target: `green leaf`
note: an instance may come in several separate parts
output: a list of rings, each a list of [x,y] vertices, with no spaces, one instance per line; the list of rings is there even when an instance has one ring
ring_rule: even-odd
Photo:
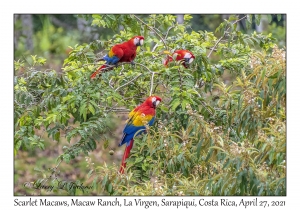
[[[136,163],[142,162],[144,158],[145,157],[140,157],[136,159],[135,162]]]
[[[272,15],[268,14],[267,16],[268,20],[268,23],[271,23],[272,21]]]
[[[89,104],[88,107],[89,111],[94,115],[95,115],[95,110],[93,106],[91,105],[93,104]]]
[[[88,178],[90,178],[94,170],[92,169],[88,172],[87,177]]]
[[[205,140],[203,139],[198,143],[196,152],[198,153],[196,155],[197,157],[198,160],[200,156],[200,153],[203,141]]]
[[[185,109],[187,104],[189,104],[189,100],[183,99],[181,106],[184,111]]]
[[[171,104],[172,107],[171,110],[175,111],[175,110],[179,105],[181,103],[179,98],[177,98],[174,100],[173,101]]]
[[[211,157],[214,150],[212,149],[210,149],[205,159],[205,162],[207,162],[210,158]]]
[[[103,147],[104,145],[104,149],[107,149],[109,145],[109,143],[108,139],[105,139],[104,142]]]
[[[257,14],[256,16],[255,14],[255,21],[257,26],[261,25],[260,24],[261,18],[261,14]]]
[[[277,20],[280,21],[282,16],[280,15],[282,14],[277,14]]]
[[[59,141],[60,137],[60,132],[59,131],[55,133],[54,136],[54,140]]]
[[[113,190],[113,187],[111,183],[110,182],[107,189],[110,194],[112,194]]]
[[[108,175],[105,175],[105,176],[102,181],[102,186],[106,186],[106,185],[108,181]]]
[[[18,150],[19,150],[22,145],[22,142],[24,141],[20,140],[16,142],[18,143],[15,144],[15,149]]]
[[[167,112],[169,111],[169,108],[168,107],[164,105],[160,105],[159,107],[162,111]]]
[[[69,154],[65,154],[64,153],[63,158],[66,163],[69,163],[70,161],[70,155]]]
[[[247,15],[247,20],[251,25],[252,21],[252,16],[254,15]]]

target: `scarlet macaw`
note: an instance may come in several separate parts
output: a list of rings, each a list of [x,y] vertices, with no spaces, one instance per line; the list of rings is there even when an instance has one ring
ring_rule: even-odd
[[[157,96],[149,96],[145,101],[145,102],[138,106],[133,110],[129,113],[129,118],[125,127],[123,131],[123,136],[120,143],[119,142],[119,146],[121,146],[126,143],[126,147],[123,156],[121,166],[119,171],[122,175],[126,166],[126,159],[129,157],[130,151],[132,148],[134,140],[133,138],[138,135],[145,132],[145,124],[147,124],[151,127],[154,123],[155,117],[155,110],[158,105],[161,101],[161,98]]]
[[[103,68],[107,68],[106,64],[109,65],[116,65],[121,62],[133,62],[136,56],[136,53],[137,47],[142,45],[144,40],[144,36],[134,36],[134,37],[129,40],[129,41],[119,44],[114,45],[110,50],[108,54],[103,57],[103,60],[107,61],[106,62],[106,63],[97,69],[90,77],[92,79],[96,78],[96,76]]]
[[[167,64],[172,61],[173,61],[173,57],[176,56],[176,61],[182,61],[182,65],[186,68],[188,68],[189,64],[190,64],[194,61],[195,57],[192,52],[191,52],[187,50],[182,50],[183,49],[179,50],[175,50],[171,57],[169,54],[166,60],[165,59],[163,63],[165,66],[169,66]]]

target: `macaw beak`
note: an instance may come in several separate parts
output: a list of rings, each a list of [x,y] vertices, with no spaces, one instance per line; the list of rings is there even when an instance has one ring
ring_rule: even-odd
[[[153,104],[154,109],[155,108],[159,105],[160,101],[156,100],[158,101],[154,101]]]
[[[185,64],[187,65],[191,64],[189,62],[190,58],[184,58]]]
[[[139,46],[143,45],[144,40],[142,38],[137,44],[137,46]]]
[[[191,64],[193,62],[194,58],[192,56],[189,60],[189,64]]]

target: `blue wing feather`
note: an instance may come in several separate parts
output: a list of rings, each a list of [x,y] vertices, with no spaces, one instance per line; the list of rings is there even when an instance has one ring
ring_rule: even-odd
[[[126,143],[128,147],[128,145],[130,141],[135,135],[136,133],[136,136],[141,135],[139,134],[145,133],[145,126],[134,126],[131,122],[133,121],[130,119],[125,127],[123,131],[124,134],[122,139],[119,145],[120,146]],[[155,118],[156,117],[152,117],[152,119],[148,122],[149,126],[152,126],[154,124]]]
[[[156,117],[151,117],[153,118],[149,121],[148,125],[149,123],[149,126],[152,126],[154,124],[155,118]]]
[[[109,57],[108,55],[105,55],[103,58],[106,62],[108,65],[113,65],[117,63],[117,62],[121,59],[116,56]]]

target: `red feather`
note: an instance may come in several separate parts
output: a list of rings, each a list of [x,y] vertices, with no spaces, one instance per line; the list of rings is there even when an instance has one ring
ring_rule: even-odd
[[[141,44],[142,44],[142,40],[144,40],[144,37],[142,36],[136,36],[123,43],[114,45],[111,49],[111,51],[113,54],[113,56],[115,56],[119,58],[120,59],[116,64],[123,62],[131,62],[135,59],[137,47]],[[96,77],[96,75],[100,73],[103,68],[108,67],[104,64],[93,73],[90,77],[92,79]],[[139,40],[139,42],[135,43],[135,39],[138,38]],[[113,67],[109,68],[107,68],[107,70],[111,70]],[[109,63],[108,63],[109,65],[111,64]]]
[[[187,50],[175,50],[173,54],[172,55],[171,57],[169,54],[166,60],[164,60],[163,64],[167,67],[169,62],[173,61],[173,58],[174,54],[177,54],[176,59],[176,61],[182,61],[182,65],[186,68],[188,68],[188,66],[185,62],[184,60],[184,56],[188,53],[191,54],[191,58],[195,59],[195,57],[192,52],[191,52]]]
[[[125,167],[126,169],[126,160],[129,156],[131,150],[133,146],[134,139],[131,139],[130,142],[131,143],[127,146],[126,146],[123,156],[121,166],[119,171],[122,175],[124,172]]]
[[[149,96],[141,105],[140,105],[134,109],[131,113],[134,112],[139,112],[144,114],[147,115],[155,116],[156,103],[154,104],[152,100],[154,97],[157,99],[155,100],[161,102],[161,98],[157,96]],[[134,139],[130,139],[128,147],[127,144],[123,155],[121,166],[119,171],[122,175],[123,174],[126,167],[126,159],[129,157],[131,149],[132,149],[133,145]],[[124,138],[129,137],[127,138],[132,138],[125,135],[129,135],[125,132],[126,128],[125,126],[124,133],[124,134],[120,144],[121,146],[123,143]],[[125,142],[129,142],[127,141],[125,140]]]
[[[100,67],[93,73],[92,74],[90,77],[92,79],[96,78],[97,74],[101,72],[103,68],[106,68],[106,65],[105,64]],[[108,70],[111,68],[107,68]]]

